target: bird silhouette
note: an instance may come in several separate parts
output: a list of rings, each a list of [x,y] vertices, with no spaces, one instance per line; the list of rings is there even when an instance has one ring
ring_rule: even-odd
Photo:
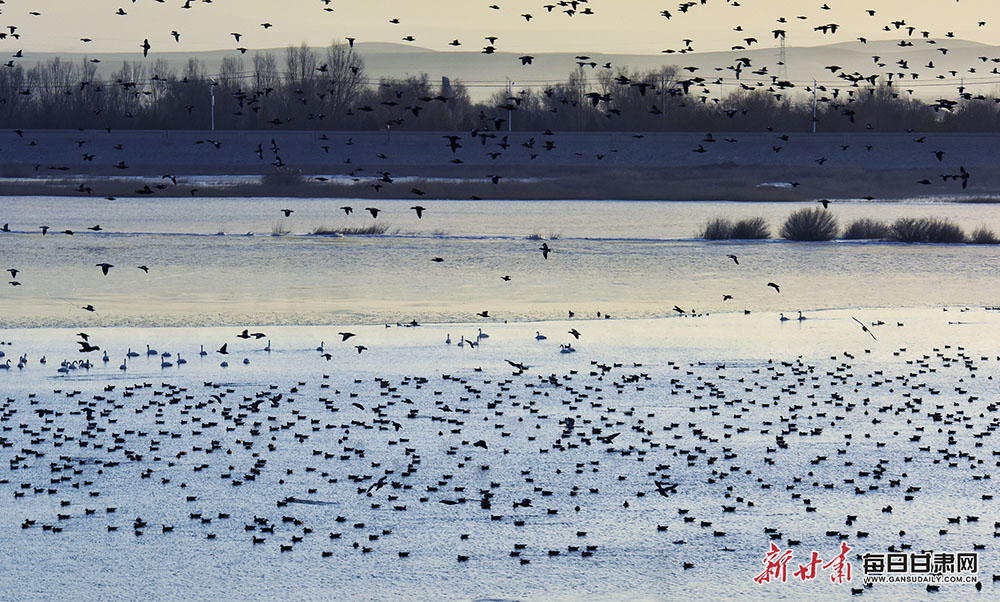
[[[871,330],[862,322],[855,317],[853,316],[851,318],[861,326],[862,331],[870,335],[873,340],[877,341],[877,339]]]

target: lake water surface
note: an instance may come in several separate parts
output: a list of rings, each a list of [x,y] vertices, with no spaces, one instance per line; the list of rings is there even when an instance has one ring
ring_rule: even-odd
[[[862,585],[862,554],[895,551],[978,552],[981,593],[970,584],[942,584],[936,597],[951,600],[995,596],[995,408],[1000,368],[997,249],[991,246],[866,243],[702,242],[692,235],[711,216],[764,216],[775,228],[796,204],[576,202],[423,202],[428,212],[418,221],[408,201],[3,198],[3,212],[12,232],[0,234],[2,261],[21,272],[1,296],[0,369],[0,437],[0,589],[8,599],[531,599],[840,599],[857,587],[864,599],[925,600],[925,584]],[[1000,211],[990,205],[835,203],[837,217],[948,216],[969,230],[982,223],[1000,226]],[[833,585],[826,570],[806,583],[791,574],[814,550],[829,561],[846,542],[853,582]],[[379,207],[397,235],[336,238],[307,235],[315,226],[367,225],[366,205]],[[786,583],[754,584],[770,542],[793,551]],[[546,261],[529,235],[537,233],[554,249]],[[80,353],[81,331],[99,351]],[[289,235],[270,236],[276,223],[288,224]],[[262,338],[239,338],[244,327]],[[107,276],[94,264],[113,263]]]

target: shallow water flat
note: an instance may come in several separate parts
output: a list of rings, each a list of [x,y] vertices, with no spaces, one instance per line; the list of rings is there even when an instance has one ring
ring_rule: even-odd
[[[511,321],[565,318],[571,309],[580,316],[655,317],[669,314],[674,305],[699,312],[786,311],[850,307],[928,307],[963,304],[984,306],[997,303],[999,289],[992,285],[998,248],[990,245],[909,245],[859,242],[795,243],[776,241],[707,243],[690,238],[710,217],[763,215],[775,227],[796,206],[787,204],[583,202],[425,202],[429,210],[418,220],[407,201],[382,201],[379,220],[372,220],[357,202],[339,200],[263,199],[150,199],[111,201],[88,199],[4,198],[9,213],[19,216],[0,240],[5,266],[18,269],[19,286],[5,287],[0,300],[0,324],[6,326],[287,324],[467,321],[482,310]],[[1000,223],[998,206],[943,203],[835,203],[836,214],[844,224],[855,216],[936,216],[955,220],[969,230],[980,224]],[[306,235],[317,226],[363,226],[384,220],[393,224],[387,236],[331,238]],[[540,234],[553,251],[544,259],[533,234]],[[289,228],[289,235],[269,236],[273,223]],[[291,218],[282,218],[279,208],[294,208]],[[96,263],[114,265],[104,277]],[[339,206],[357,205],[349,218]],[[765,285],[768,281],[782,286],[780,295]],[[36,227],[41,224],[52,226],[45,236]],[[727,256],[739,256],[737,266]]]

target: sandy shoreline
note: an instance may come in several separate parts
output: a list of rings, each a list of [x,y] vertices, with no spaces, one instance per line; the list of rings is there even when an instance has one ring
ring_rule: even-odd
[[[489,138],[475,137],[469,132],[353,132],[91,131],[35,130],[0,134],[0,174],[6,194],[136,196],[148,185],[153,196],[202,196],[282,196],[305,197],[489,199],[809,200],[821,198],[910,198],[920,196],[989,196],[1000,186],[1000,175],[991,152],[1000,145],[1000,134],[790,134],[785,140],[780,133],[593,133],[489,132]],[[264,183],[206,187],[186,181],[186,176],[275,174],[278,158],[286,168],[303,174],[303,178],[265,178]],[[390,179],[402,177],[432,178],[428,181],[388,182],[379,174],[388,172]],[[963,166],[971,175],[964,190],[956,177]],[[452,152],[445,136],[456,136],[461,147]],[[356,182],[327,179],[339,175],[354,176]],[[103,181],[112,176],[128,181]]]

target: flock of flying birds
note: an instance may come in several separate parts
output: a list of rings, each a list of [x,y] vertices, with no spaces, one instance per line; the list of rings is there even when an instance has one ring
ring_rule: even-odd
[[[60,497],[56,513],[21,505],[24,532],[54,534],[76,530],[131,531],[135,538],[179,535],[214,540],[221,533],[242,535],[250,546],[273,544],[282,554],[307,549],[324,558],[391,551],[402,560],[420,543],[405,536],[409,514],[432,505],[464,520],[452,543],[458,564],[483,559],[485,548],[510,557],[514,567],[599,555],[603,549],[584,526],[598,514],[653,508],[672,510],[647,534],[678,550],[680,572],[701,566],[694,552],[684,555],[691,541],[719,541],[715,553],[736,554],[729,541],[744,541],[764,502],[793,505],[805,516],[817,511],[846,525],[826,533],[831,540],[864,539],[873,531],[894,551],[912,549],[894,510],[923,499],[926,485],[942,477],[921,467],[938,465],[948,478],[967,470],[983,503],[991,501],[989,458],[980,444],[1000,428],[993,403],[980,399],[984,385],[974,375],[991,360],[947,347],[905,359],[909,367],[896,376],[856,365],[854,356],[834,357],[834,367],[797,360],[740,371],[719,363],[668,364],[677,377],[658,383],[637,364],[592,362],[589,371],[533,376],[525,362],[506,360],[515,372],[501,379],[447,375],[333,383],[327,374],[317,382],[239,386],[206,382],[201,393],[170,383],[107,387],[89,395],[60,386],[51,397],[7,397],[0,405],[0,446],[13,454],[0,477],[0,492],[19,501]],[[155,495],[181,502],[122,519],[133,503],[126,495],[107,503],[100,487],[112,475],[120,475]],[[222,480],[234,491],[259,486],[277,494],[273,508],[247,508],[236,494],[224,494],[204,510]],[[980,527],[979,514],[961,512],[955,517],[938,516],[940,539],[952,531],[971,537],[998,536]],[[883,517],[847,514],[827,492],[843,488],[858,499],[879,498]],[[768,527],[751,537],[798,545],[812,528],[792,522]],[[681,395],[691,415],[625,401],[645,397],[646,386],[664,398]],[[565,522],[549,546],[535,542],[530,528],[555,516]],[[543,10],[573,17],[597,14],[584,0],[542,5]],[[832,427],[839,432],[829,454],[818,454],[806,442]],[[495,522],[515,529],[515,541],[496,541],[489,527]],[[668,20],[709,2],[702,0],[658,13]],[[359,354],[369,349],[346,329],[337,334]],[[908,392],[904,400],[875,402],[891,386]],[[87,333],[79,333],[81,354],[101,351]],[[754,430],[766,446],[742,443],[737,435]],[[357,503],[326,514],[319,511],[335,504],[323,496]],[[814,29],[824,35],[836,35],[840,25],[825,22]],[[543,262],[559,252],[544,241],[538,249]],[[235,338],[262,340],[267,334],[243,329]],[[887,26],[913,35],[918,29],[896,20]],[[105,261],[95,264],[105,277],[117,266]],[[543,453],[560,458],[560,462],[534,464]],[[11,286],[21,286],[19,268],[11,267]],[[410,433],[427,430],[431,439],[414,442]],[[429,209],[417,204],[409,208],[422,220]],[[147,37],[139,46],[146,57],[154,48]],[[976,507],[971,499],[955,500],[956,508]],[[6,37],[18,40],[18,26],[10,25]],[[335,357],[321,344],[317,350],[327,361]],[[373,206],[363,208],[376,220],[381,210]],[[712,508],[702,502],[710,495],[721,503]],[[778,282],[761,283],[781,295]],[[964,188],[969,176],[963,166],[959,177]],[[783,473],[783,462],[803,469]],[[937,396],[952,388],[953,402]],[[228,341],[214,353],[228,356]],[[199,3],[186,0],[180,8],[191,9]],[[517,456],[516,470],[503,458]],[[495,429],[473,428],[489,420]],[[127,413],[128,428],[116,422]],[[452,151],[459,138],[447,136]],[[863,334],[875,335],[859,320]],[[139,265],[145,274],[157,266]]]

